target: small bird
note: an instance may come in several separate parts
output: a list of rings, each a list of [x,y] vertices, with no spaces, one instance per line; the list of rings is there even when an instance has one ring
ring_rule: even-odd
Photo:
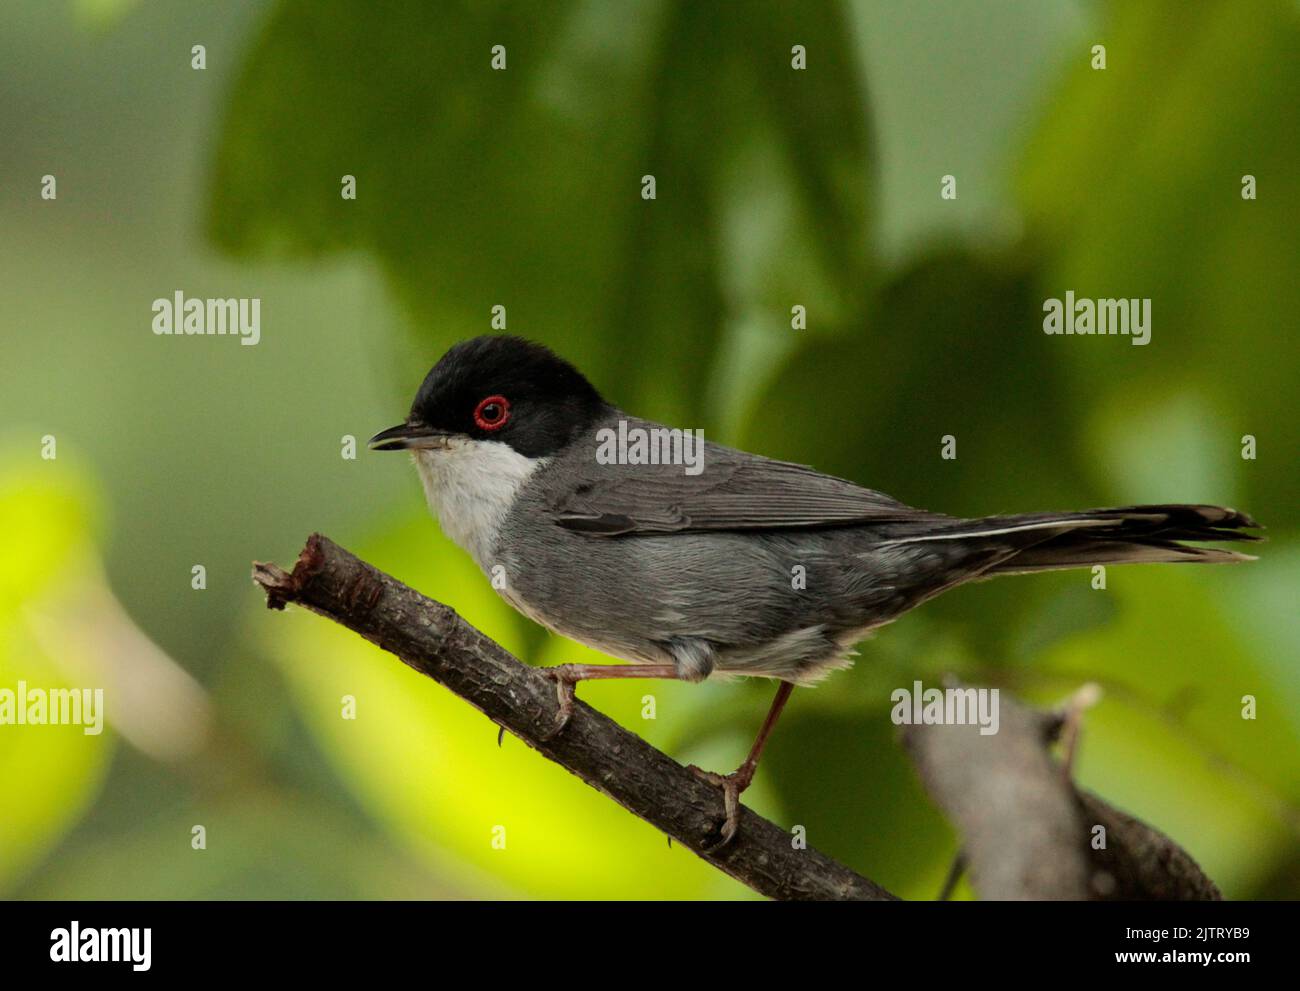
[[[794,686],[809,684],[850,663],[854,646],[871,632],[955,585],[996,576],[1124,563],[1241,561],[1253,558],[1230,550],[1189,546],[1181,541],[1249,541],[1256,522],[1234,509],[1205,505],[1151,505],[964,519],[912,508],[883,493],[801,466],[702,441],[698,468],[607,456],[610,437],[664,436],[665,426],[632,416],[608,402],[575,367],[543,346],[516,337],[492,334],[461,342],[446,352],[424,379],[404,423],[374,435],[371,449],[411,451],[427,500],[446,534],[488,574],[504,576],[499,592],[518,611],[551,630],[632,664],[565,664],[544,669],[556,682],[560,708],[553,734],[562,731],[572,711],[575,684],[583,680],[636,677],[701,681],[711,676],[761,676],[780,682],[775,698],[746,760],[728,776],[693,769],[722,790],[723,814],[719,845],[729,842],[738,827],[739,797],[753,779],[762,751]],[[803,582],[790,580],[795,566],[803,567]]]

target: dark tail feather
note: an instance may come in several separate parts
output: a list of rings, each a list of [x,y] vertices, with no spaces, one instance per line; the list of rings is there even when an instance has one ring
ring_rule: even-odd
[[[1051,534],[990,569],[988,575],[1021,573],[1108,564],[1172,562],[1221,563],[1252,560],[1253,556],[1226,549],[1189,546],[1180,541],[1217,542],[1255,541],[1262,538],[1241,531],[1260,526],[1248,515],[1226,507],[1170,504],[1105,508],[1072,513],[1043,513],[973,520],[967,535],[975,536],[976,527],[1014,532],[1031,532],[1039,527]]]

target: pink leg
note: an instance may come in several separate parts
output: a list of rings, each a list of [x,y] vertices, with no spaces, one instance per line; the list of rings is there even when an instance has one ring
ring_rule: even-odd
[[[789,682],[781,682],[770,708],[747,757],[737,770],[728,775],[720,775],[714,772],[705,771],[692,765],[691,769],[706,781],[723,789],[725,818],[717,847],[725,846],[734,836],[738,827],[739,811],[739,797],[751,784],[765,745],[795,686]]]
[[[640,678],[679,679],[675,664],[566,664],[543,668],[542,672],[556,682],[559,707],[556,724],[543,739],[550,739],[564,729],[572,715],[576,684],[581,681],[620,678]]]

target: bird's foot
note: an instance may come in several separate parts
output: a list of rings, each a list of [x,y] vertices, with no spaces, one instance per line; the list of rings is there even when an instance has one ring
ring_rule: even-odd
[[[556,682],[558,709],[556,719],[552,727],[539,737],[544,741],[549,741],[561,732],[567,725],[573,713],[575,698],[575,686],[582,678],[576,671],[577,665],[562,664],[541,669],[543,674]]]
[[[740,809],[739,796],[751,785],[757,765],[747,761],[735,771],[726,775],[704,770],[695,765],[690,765],[688,769],[704,781],[722,790],[724,805],[724,820],[718,841],[708,848],[710,852],[718,850],[730,843],[738,829]]]

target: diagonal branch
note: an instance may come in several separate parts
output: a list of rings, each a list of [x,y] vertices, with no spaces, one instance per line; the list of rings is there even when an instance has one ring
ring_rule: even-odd
[[[738,833],[728,845],[714,849],[723,815],[719,791],[640,738],[579,701],[566,728],[549,740],[543,738],[555,722],[558,705],[554,683],[539,671],[525,665],[446,606],[425,597],[318,534],[311,535],[291,574],[272,564],[255,563],[252,578],[266,591],[268,608],[279,609],[293,602],[346,626],[454,692],[535,749],[751,889],[774,899],[835,899],[886,900],[894,897],[879,885],[810,848],[796,849],[789,832],[743,807]]]

